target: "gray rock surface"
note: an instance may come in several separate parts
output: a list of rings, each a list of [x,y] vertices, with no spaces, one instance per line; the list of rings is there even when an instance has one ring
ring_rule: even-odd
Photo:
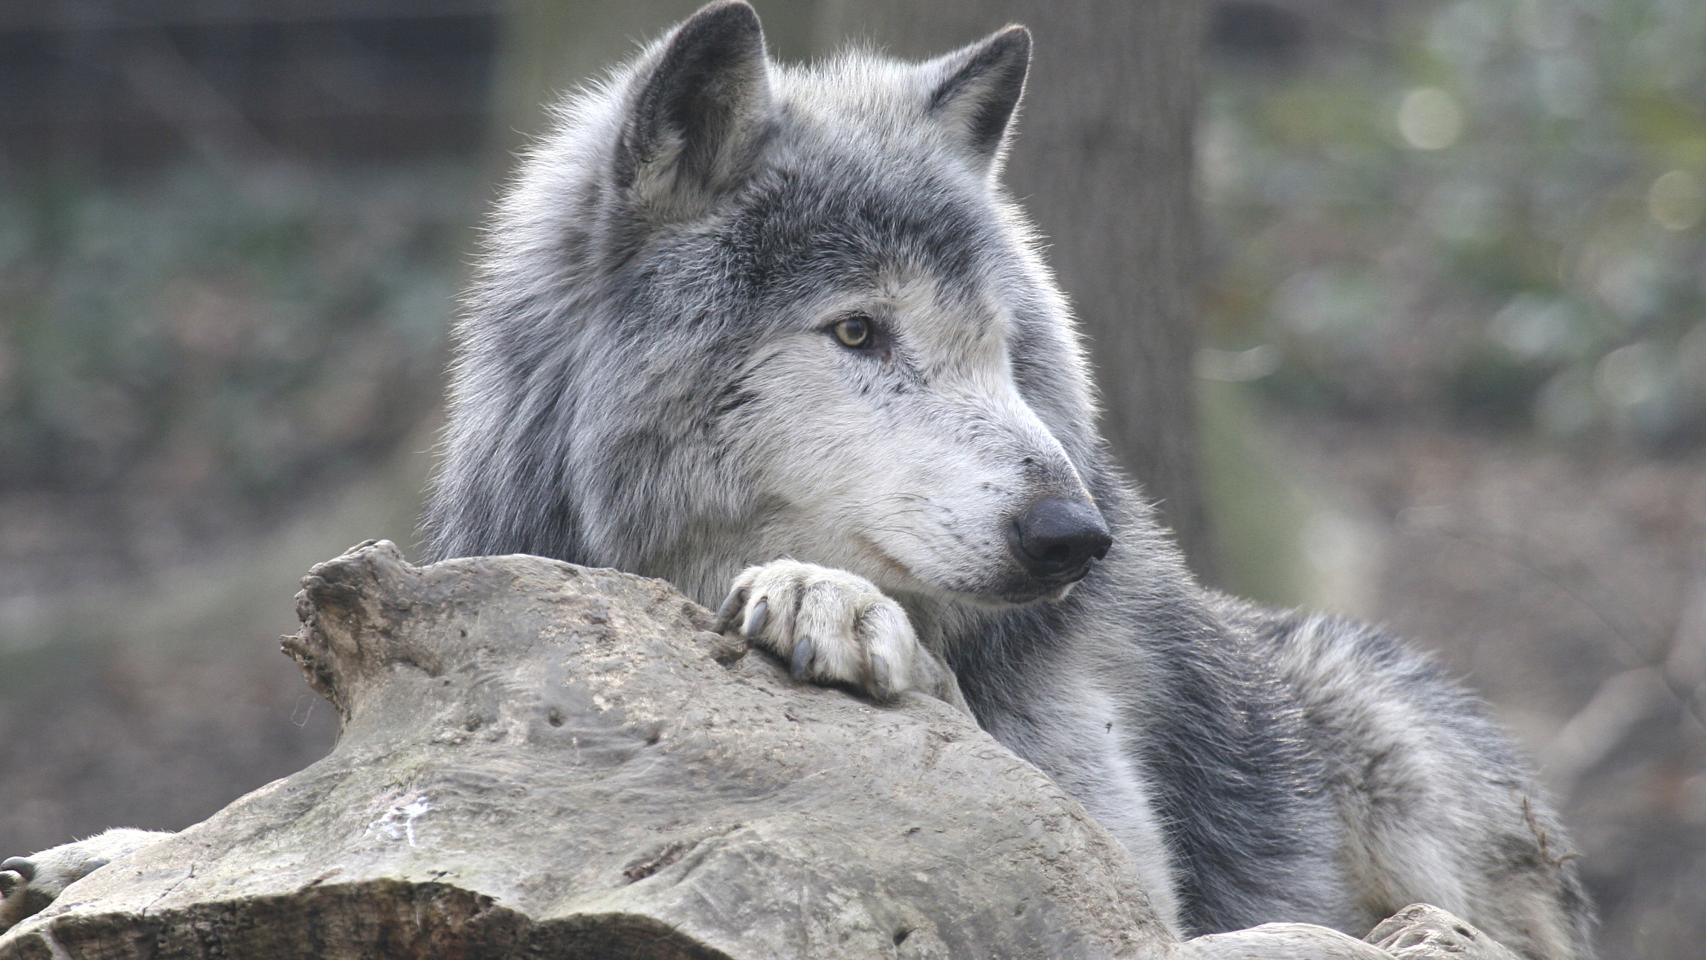
[[[0,960],[90,958],[649,958],[1154,958],[1158,960],[1515,960],[1478,931],[1434,907],[1410,906],[1361,941],[1309,924],[1277,924],[1180,942],[1156,919],[1123,851],[1071,798],[941,700],[911,694],[890,708],[791,681],[778,662],[711,631],[712,615],[660,581],[525,556],[468,559],[415,568],[384,541],[366,543],[311,570],[297,599],[302,628],[283,645],[342,718],[341,740],[326,759],[244,796],[205,822],[137,849],[123,830],[104,835],[121,854],[74,843],[36,857],[36,870],[86,858],[57,899],[0,936]],[[3,874],[17,893],[28,877]]]
[[[1058,787],[943,703],[919,695],[890,708],[791,682],[777,662],[710,632],[711,616],[663,582],[528,557],[483,558],[412,567],[389,542],[376,542],[314,567],[298,600],[303,627],[284,647],[343,718],[342,738],[326,759],[243,797],[207,821],[95,871],[0,940],[0,957],[644,957],[648,958],[1161,956],[1175,950],[1134,881],[1123,851]]]

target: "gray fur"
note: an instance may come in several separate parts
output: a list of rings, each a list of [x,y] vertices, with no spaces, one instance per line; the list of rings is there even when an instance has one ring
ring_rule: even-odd
[[[1093,427],[1094,406],[1078,333],[1024,217],[996,180],[1030,50],[1022,27],[920,65],[857,51],[802,69],[768,61],[755,14],[741,2],[709,6],[606,79],[569,98],[498,207],[459,331],[445,447],[424,528],[434,557],[525,552],[667,578],[713,607],[748,566],[788,558],[838,570],[899,603],[924,649],[949,663],[981,724],[1080,798],[1131,850],[1163,913],[1189,934],[1277,921],[1315,921],[1358,934],[1412,900],[1440,904],[1530,957],[1589,957],[1590,914],[1562,833],[1533,780],[1478,705],[1430,663],[1374,629],[1342,621],[1257,610],[1197,586],[1147,504],[1120,478]],[[1016,570],[1002,537],[1023,505],[1045,496],[1094,499],[1115,535],[1114,547],[1074,589],[1045,590]],[[888,339],[860,354],[834,343],[825,326],[852,310],[875,317]],[[791,646],[798,670],[826,655],[822,636]],[[748,634],[793,614],[748,609]],[[896,683],[886,662],[869,671],[884,686]]]

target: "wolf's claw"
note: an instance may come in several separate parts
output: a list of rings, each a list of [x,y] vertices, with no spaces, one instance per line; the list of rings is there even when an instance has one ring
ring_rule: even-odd
[[[815,652],[815,644],[811,637],[803,636],[796,639],[791,659],[791,673],[795,679],[802,680],[810,679],[812,663]]]
[[[760,599],[757,603],[753,604],[745,620],[741,630],[741,636],[752,639],[765,626],[768,615],[768,600]]]
[[[734,623],[746,604],[746,591],[737,587],[731,591],[722,603],[715,615],[716,623],[717,632],[727,632]]]

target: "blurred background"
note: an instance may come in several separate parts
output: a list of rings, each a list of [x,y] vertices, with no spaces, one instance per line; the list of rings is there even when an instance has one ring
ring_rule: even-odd
[[[858,37],[921,58],[1022,19],[1037,33],[1032,84],[1007,180],[1036,216],[1089,332],[1107,405],[1104,428],[1168,514],[1205,579],[1274,604],[1321,606],[1383,621],[1432,649],[1480,691],[1533,755],[1563,808],[1603,915],[1605,957],[1696,958],[1706,937],[1706,238],[1706,5],[1694,0],[931,0],[757,0],[776,55],[805,60]],[[0,854],[23,853],[113,825],[177,829],[325,753],[336,724],[275,647],[296,626],[291,596],[306,567],[370,536],[410,543],[438,423],[448,330],[483,211],[547,101],[693,10],[688,2],[437,0],[64,0],[0,5]]]

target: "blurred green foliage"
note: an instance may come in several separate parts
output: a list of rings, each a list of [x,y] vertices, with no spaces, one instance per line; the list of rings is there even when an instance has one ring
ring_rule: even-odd
[[[247,514],[316,475],[363,463],[392,446],[437,403],[445,336],[480,191],[476,172],[463,166],[337,171],[334,176],[289,169],[251,171],[240,185],[195,165],[118,182],[46,181],[0,194],[0,434],[0,489],[185,503],[212,524],[229,514]]]
[[[1202,142],[1203,183],[1212,239],[1209,342],[1221,351],[1260,349],[1274,357],[1252,376],[1270,396],[1368,414],[1439,410],[1564,438],[1616,437],[1654,446],[1700,443],[1706,434],[1706,7],[1697,0],[1455,0],[1390,6],[1365,32],[1322,25],[1307,57],[1283,69],[1220,57],[1211,65]]]

